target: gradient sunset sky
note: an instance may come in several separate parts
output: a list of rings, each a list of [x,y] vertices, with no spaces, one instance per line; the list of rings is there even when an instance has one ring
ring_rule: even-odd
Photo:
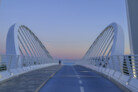
[[[0,5],[0,54],[5,54],[6,35],[10,26],[15,23],[23,24],[30,28],[38,37],[43,43],[54,58],[71,59],[77,59],[82,58],[90,46],[103,29],[108,25],[113,22],[115,22],[119,24],[123,28],[125,35],[125,54],[129,54],[129,46],[128,33],[127,20],[126,11],[125,0],[1,0]]]

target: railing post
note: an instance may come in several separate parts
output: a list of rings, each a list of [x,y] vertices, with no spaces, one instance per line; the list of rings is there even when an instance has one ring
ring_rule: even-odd
[[[132,68],[130,63],[131,62],[132,63],[133,58],[135,61],[135,55],[132,59],[132,57],[128,58],[130,56],[125,56],[126,60],[129,73],[130,78],[129,79],[127,82],[128,85],[131,79],[132,77],[133,79],[133,72],[132,70],[133,68],[132,69],[133,65],[132,64]],[[130,60],[131,58],[131,61]]]
[[[19,55],[17,55],[16,65],[16,69],[18,69],[19,57]]]
[[[120,68],[119,66],[121,74],[118,79],[120,79],[123,74],[123,67],[122,69],[123,65],[122,67],[122,61],[120,60],[123,60],[119,58],[121,58],[121,56],[117,56],[119,64]],[[122,56],[123,58],[124,61],[124,56]]]
[[[8,55],[10,56],[10,59],[8,63],[8,69],[7,69],[9,73],[11,73],[10,70],[11,66],[11,62],[13,57],[12,55]]]
[[[114,61],[114,58],[116,58],[116,56],[111,56],[112,63],[114,72],[113,73],[113,77],[116,71],[117,71],[116,67],[116,63],[115,62],[117,61]]]
[[[132,68],[133,72],[132,70],[133,76],[135,78],[137,78],[138,76],[137,75],[136,62],[137,58],[136,60],[135,56],[132,56],[131,59],[132,64]]]
[[[105,71],[106,71],[108,67],[108,63],[107,56],[105,56]]]
[[[110,55],[110,59],[107,55],[108,61],[109,65],[108,63],[109,67],[109,69],[108,76],[109,74],[111,69],[112,69],[110,61],[111,61],[111,57]]]
[[[26,58],[27,57],[23,56],[23,60],[22,63],[23,61],[22,68],[26,67],[26,63],[25,62]]]

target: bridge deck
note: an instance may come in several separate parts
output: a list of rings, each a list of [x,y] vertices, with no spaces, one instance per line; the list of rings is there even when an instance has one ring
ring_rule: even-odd
[[[61,70],[56,73],[54,77],[49,80],[40,90],[40,92],[122,92],[118,87],[108,80],[98,74],[94,72],[89,69],[85,68],[81,66],[63,66]]]
[[[66,65],[61,68],[61,66],[57,65],[55,66],[53,66],[41,69],[35,71],[29,72],[20,76],[9,80],[5,82],[0,84],[0,92],[35,92],[37,88],[39,88],[42,83],[43,85],[44,81],[48,80],[50,76],[54,74],[57,70],[59,70],[47,83],[38,91],[43,92],[122,92],[118,87],[108,80],[98,74],[87,68],[80,66]]]
[[[50,76],[56,72],[56,71],[60,69],[61,66],[57,65],[53,66],[52,66],[41,69],[26,73],[15,78],[9,80],[5,82],[0,84],[0,92],[35,92],[35,91],[44,81],[48,80]]]

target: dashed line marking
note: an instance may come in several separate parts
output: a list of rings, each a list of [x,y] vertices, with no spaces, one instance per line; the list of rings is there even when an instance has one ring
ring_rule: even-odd
[[[79,84],[82,84],[82,81],[80,79],[80,74],[79,76],[77,72],[74,68],[73,66],[73,71],[74,71],[76,75],[79,80]],[[82,86],[80,86],[80,92],[84,92],[84,87]]]
[[[83,92],[84,92],[84,87],[80,86],[80,91]]]

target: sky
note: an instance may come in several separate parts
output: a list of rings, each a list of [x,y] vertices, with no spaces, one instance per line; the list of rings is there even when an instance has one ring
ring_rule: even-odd
[[[46,47],[47,49],[54,58],[61,59],[79,59],[83,57],[86,52],[98,35],[102,32],[104,28],[113,22],[115,22],[121,26],[125,34],[125,54],[130,54],[129,47],[127,19],[126,12],[125,0],[1,0],[0,3],[0,54],[5,54],[6,37],[9,27],[15,23],[17,23],[25,25],[31,29],[38,37]]]

